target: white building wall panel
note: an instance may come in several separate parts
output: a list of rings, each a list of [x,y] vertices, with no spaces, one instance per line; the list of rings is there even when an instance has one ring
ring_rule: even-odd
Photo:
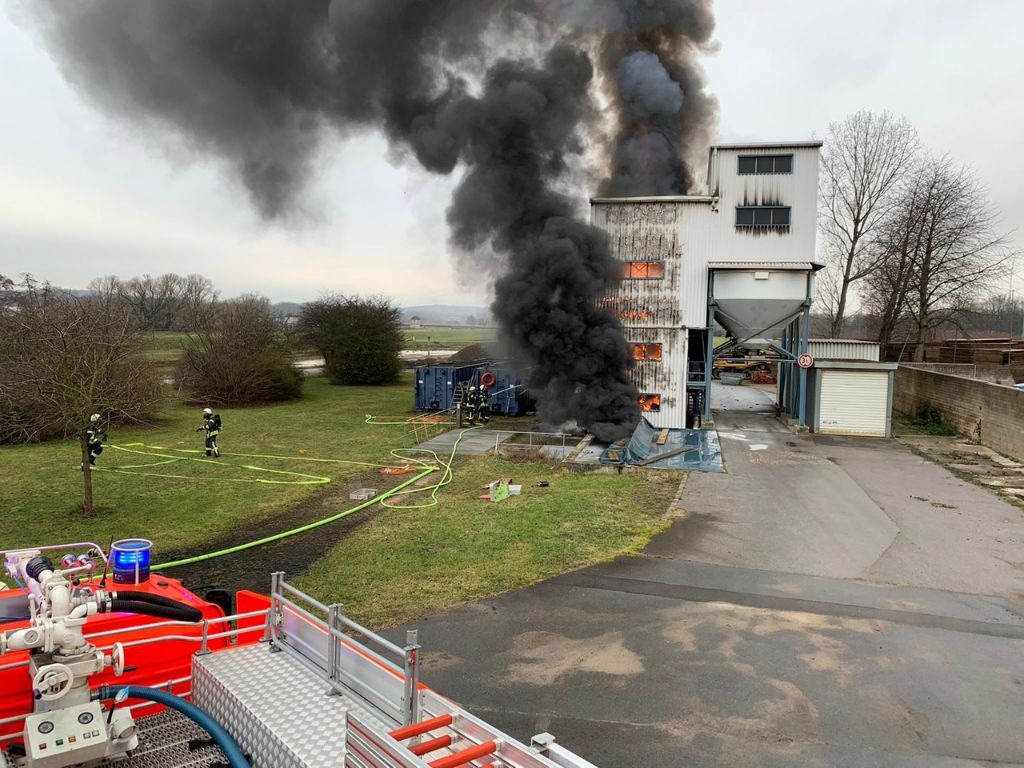
[[[818,431],[824,434],[853,435],[886,437],[889,376],[887,371],[824,370],[821,372],[818,417]]]
[[[643,414],[655,427],[683,427],[686,421],[686,377],[688,353],[687,348],[687,335],[685,330],[663,329],[625,328],[626,338],[631,343],[662,344],[662,361],[649,360],[637,361],[631,373],[631,377],[641,394],[656,394],[661,396],[660,409],[656,412],[644,410]]]
[[[678,212],[676,205],[665,203],[644,205],[624,204],[593,206],[592,211],[593,224],[607,230],[612,256],[622,262],[656,262],[664,265],[664,277],[659,279],[623,279],[614,294],[605,297],[603,304],[617,315],[625,327],[678,328],[682,323],[679,298],[683,277],[681,269],[681,243],[676,223]]]
[[[683,250],[679,226],[682,210],[675,203],[625,204],[597,204],[592,207],[592,223],[608,232],[612,256],[622,262],[656,262],[664,266],[664,277],[660,279],[623,279],[615,292],[605,297],[601,304],[614,313],[623,325],[625,336],[630,343],[662,344],[662,361],[638,360],[630,375],[640,393],[660,395],[661,403],[659,412],[646,411],[643,415],[656,426],[685,426],[687,353],[680,297],[686,289],[686,277],[683,270]]]
[[[815,254],[819,151],[816,147],[713,149],[709,165],[709,193],[718,196],[717,236],[711,261],[812,261]],[[745,205],[783,205],[791,207],[791,226],[785,229],[737,229],[736,224],[736,207]],[[768,155],[793,154],[793,170],[792,174],[742,175],[738,172],[739,155]]]
[[[682,280],[679,297],[683,324],[689,328],[706,328],[708,309],[708,261],[713,258],[719,214],[712,208],[712,203],[698,202],[694,203],[677,203],[679,214],[677,223],[679,236],[682,246],[682,257],[681,268]]]

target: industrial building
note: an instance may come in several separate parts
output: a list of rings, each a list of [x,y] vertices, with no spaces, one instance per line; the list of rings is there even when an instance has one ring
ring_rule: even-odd
[[[712,364],[716,356],[736,355],[739,351],[771,349],[780,360],[778,406],[800,426],[808,426],[807,369],[796,363],[809,349],[809,315],[813,294],[814,264],[820,141],[720,145],[709,148],[706,194],[667,197],[595,198],[591,201],[592,223],[608,232],[613,257],[622,262],[623,280],[602,302],[621,319],[636,362],[633,374],[643,415],[653,426],[675,428],[710,422],[712,405]],[[715,347],[714,331],[716,322],[725,328],[730,340]]]

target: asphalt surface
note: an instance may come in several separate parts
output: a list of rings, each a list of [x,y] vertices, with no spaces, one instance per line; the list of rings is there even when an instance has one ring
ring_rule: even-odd
[[[729,474],[691,474],[681,501],[687,514],[637,556],[570,573],[544,583],[421,621],[423,681],[520,739],[545,731],[598,766],[700,767],[873,766],[958,768],[985,765],[1024,765],[1024,512],[926,461],[893,441],[794,435],[773,418],[765,395],[744,386],[715,399],[734,406],[716,417]]]

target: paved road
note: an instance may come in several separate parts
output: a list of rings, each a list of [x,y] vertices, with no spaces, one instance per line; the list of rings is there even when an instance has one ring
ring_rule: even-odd
[[[521,739],[546,729],[599,766],[699,767],[874,766],[959,768],[982,765],[1024,765],[1024,567],[1021,563],[1024,517],[1020,511],[891,442],[794,435],[764,412],[764,401],[743,387],[737,409],[717,416],[728,475],[692,474],[682,500],[689,515],[653,541],[642,555],[565,575],[547,582],[422,621],[424,680]]]

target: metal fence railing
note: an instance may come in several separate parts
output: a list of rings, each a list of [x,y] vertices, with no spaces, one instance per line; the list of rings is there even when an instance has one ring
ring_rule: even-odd
[[[419,714],[418,634],[416,630],[406,631],[406,646],[400,646],[373,632],[345,615],[341,604],[325,605],[286,582],[283,573],[275,572],[272,576],[271,605],[267,615],[267,637],[274,646],[289,653],[340,693],[355,694],[402,725],[417,722]]]
[[[564,455],[567,443],[579,439],[574,436],[564,433],[533,432],[527,431],[503,430],[495,430],[495,443],[494,450],[495,454],[501,450],[519,450],[528,451],[547,446],[560,446]]]

